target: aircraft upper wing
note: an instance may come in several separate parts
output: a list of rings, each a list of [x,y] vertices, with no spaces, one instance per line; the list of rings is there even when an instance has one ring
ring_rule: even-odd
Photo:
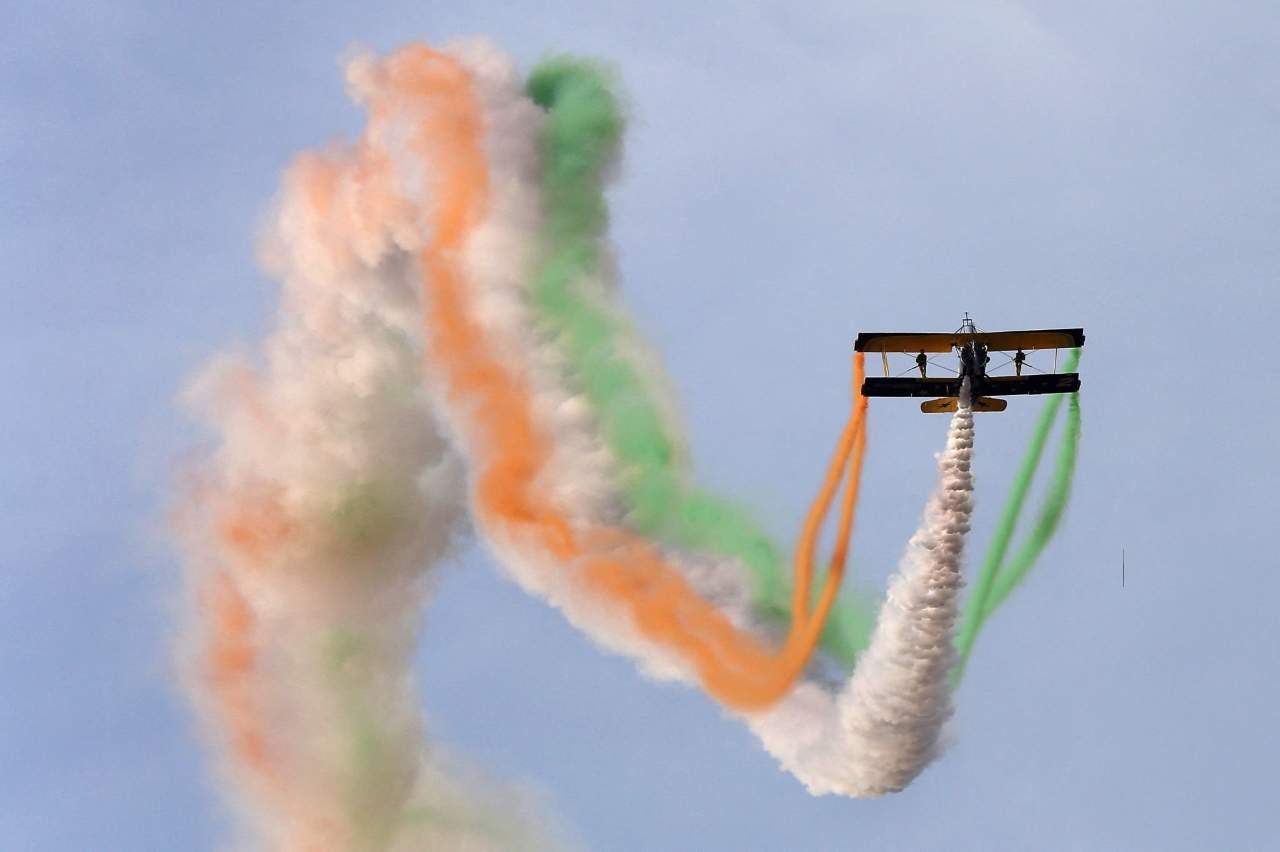
[[[907,353],[930,352],[947,352],[971,339],[970,335],[959,333],[864,333],[859,334],[855,342],[855,350],[865,352],[900,352]],[[985,344],[990,350],[1003,351],[1070,348],[1083,346],[1085,336],[1082,328],[998,332],[979,332],[971,338]]]
[[[864,333],[859,334],[855,342],[855,351],[872,352],[950,352],[954,347],[960,335],[948,333]]]
[[[978,342],[983,343],[991,350],[1000,351],[1077,348],[1083,346],[1085,338],[1083,328],[1063,329],[996,332],[981,332],[974,336]]]

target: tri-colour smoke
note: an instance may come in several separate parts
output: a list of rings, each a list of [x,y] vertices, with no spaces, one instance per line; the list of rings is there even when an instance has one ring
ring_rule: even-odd
[[[745,721],[780,762],[813,792],[869,797],[904,788],[934,756],[951,704],[962,561],[972,502],[973,415],[965,397],[951,424],[935,490],[877,618],[870,602],[839,594],[849,552],[868,428],[858,357],[850,412],[786,572],[781,549],[742,505],[696,485],[664,370],[625,315],[609,258],[605,180],[614,170],[625,123],[610,74],[597,64],[558,56],[522,80],[511,60],[484,41],[470,41],[439,51],[415,44],[382,59],[362,54],[347,65],[348,84],[370,118],[354,145],[300,155],[287,172],[264,239],[264,264],[283,284],[279,318],[259,353],[221,355],[193,382],[188,394],[219,439],[191,472],[176,510],[194,606],[183,644],[190,688],[251,844],[282,849],[521,848],[554,842],[514,792],[467,780],[425,744],[410,664],[433,570],[467,528],[477,531],[515,582],[553,605],[602,646],[630,656],[650,675],[694,683]],[[978,628],[1026,574],[1062,518],[1076,454],[1079,409],[1075,398],[1054,482],[1031,537],[1006,565],[1008,540],[1057,407],[1049,406],[966,618],[960,653],[967,656]],[[814,566],[823,521],[837,503],[835,546],[823,572]],[[809,666],[815,652],[831,664]]]

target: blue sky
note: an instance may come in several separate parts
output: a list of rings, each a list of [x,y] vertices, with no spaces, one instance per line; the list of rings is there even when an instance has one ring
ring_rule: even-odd
[[[177,4],[18,2],[0,39],[0,362],[8,379],[0,411],[0,766],[0,849],[218,849],[227,823],[171,671],[179,570],[160,533],[170,471],[195,437],[172,404],[183,378],[221,346],[254,340],[270,320],[275,290],[254,268],[255,227],[291,154],[358,131],[360,114],[344,95],[337,59],[349,48],[486,33],[527,64],[551,50],[601,55],[618,63],[633,114],[613,229],[629,303],[669,365],[692,431],[699,474],[724,492],[750,502],[782,540],[791,540],[846,408],[850,341],[859,329],[951,329],[966,309],[985,327],[1084,325],[1084,440],[1073,506],[1043,564],[983,634],[961,693],[950,752],[904,793],[875,802],[811,798],[707,699],[688,689],[645,682],[627,661],[602,655],[547,608],[500,579],[482,549],[467,549],[448,570],[426,619],[418,672],[431,736],[501,777],[529,784],[588,849],[1143,849],[1260,848],[1271,845],[1277,682],[1275,491],[1280,404],[1270,392],[1280,255],[1274,233],[1280,208],[1280,13],[1267,3],[1085,2],[674,4],[539,3]],[[889,402],[875,405],[854,572],[879,586],[918,518],[945,423]],[[1007,415],[978,420],[976,552],[982,550],[1038,404],[1014,400]],[[1128,588],[1120,589],[1120,550],[1127,551]]]

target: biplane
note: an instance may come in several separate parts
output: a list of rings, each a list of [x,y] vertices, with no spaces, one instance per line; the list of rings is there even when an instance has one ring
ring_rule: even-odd
[[[1000,397],[1013,395],[1069,393],[1080,389],[1079,373],[1056,373],[1056,350],[1083,346],[1085,336],[1082,328],[991,332],[980,331],[966,312],[961,328],[952,333],[859,333],[855,343],[855,351],[881,354],[885,376],[865,378],[861,393],[868,397],[935,397],[920,404],[924,413],[955,412],[963,381],[969,378],[973,411],[1004,411],[1008,401]],[[1055,372],[1044,372],[1027,363],[1027,352],[1055,350]],[[888,355],[901,353],[913,357],[915,366],[908,371],[920,374],[890,376]],[[991,352],[1007,353],[1011,358],[999,367],[1012,366],[1015,374],[994,375],[989,371]],[[959,369],[935,364],[926,353],[947,353],[953,351],[959,355]],[[930,364],[955,374],[951,376],[934,377],[927,374]]]

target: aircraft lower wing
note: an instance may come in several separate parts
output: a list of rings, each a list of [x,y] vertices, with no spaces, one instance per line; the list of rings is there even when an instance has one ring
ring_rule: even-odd
[[[1062,374],[1039,374],[1019,376],[989,376],[975,383],[974,391],[975,395],[990,396],[1004,396],[1013,395],[1067,393],[1079,391],[1081,385],[1078,373],[1066,373]]]
[[[997,397],[1012,395],[1064,393],[1079,391],[1080,386],[1079,373],[1060,374],[1039,374],[1023,376],[1007,376],[987,377],[975,383],[972,389],[973,396]],[[862,395],[868,397],[959,397],[961,384],[960,379],[949,379],[906,377],[867,377],[862,387]]]
[[[897,378],[867,377],[862,387],[862,395],[868,397],[942,397],[959,395],[961,383],[959,379],[944,379],[901,377]]]

